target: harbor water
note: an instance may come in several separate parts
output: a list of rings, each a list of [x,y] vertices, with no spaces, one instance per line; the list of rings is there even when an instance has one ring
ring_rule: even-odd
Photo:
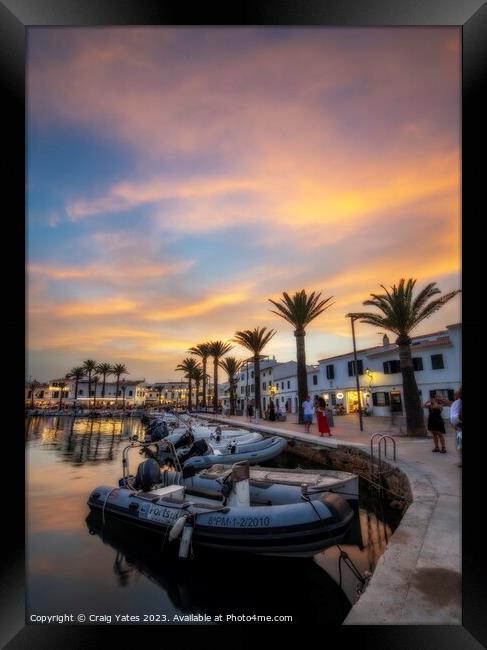
[[[179,561],[162,550],[154,536],[113,521],[102,522],[99,516],[89,512],[86,502],[91,489],[99,485],[116,485],[121,475],[121,454],[131,435],[144,433],[139,418],[73,418],[69,416],[33,416],[26,419],[26,490],[27,620],[35,621],[36,616],[74,615],[74,623],[79,623],[78,615],[86,616],[86,624],[121,623],[164,624],[229,622],[238,618],[252,622],[257,616],[282,617],[293,623],[341,624],[358,597],[399,520],[396,513],[387,511],[378,496],[362,482],[360,504],[350,535],[343,543],[309,558],[258,557],[238,554],[198,553],[189,561]],[[266,465],[311,468],[301,461],[286,453]]]

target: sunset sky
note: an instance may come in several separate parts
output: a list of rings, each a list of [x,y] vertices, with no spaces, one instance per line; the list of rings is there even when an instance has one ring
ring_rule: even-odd
[[[308,327],[306,341],[308,363],[352,349],[348,311],[359,311],[369,294],[404,277],[417,277],[419,286],[434,280],[443,292],[460,287],[460,30],[453,28],[39,28],[28,29],[28,158],[27,162],[28,374],[42,381],[61,376],[87,358],[127,365],[131,378],[152,381],[182,378],[174,369],[192,345],[211,339],[229,340],[237,329],[271,326],[279,332],[265,350],[282,362],[295,358],[295,340],[291,326],[270,312],[268,298],[278,298],[282,291],[318,290],[335,304]],[[460,321],[460,296],[415,331],[426,333]],[[383,333],[368,325],[357,324],[358,348],[381,343]],[[232,353],[241,358],[248,355],[237,346]]]

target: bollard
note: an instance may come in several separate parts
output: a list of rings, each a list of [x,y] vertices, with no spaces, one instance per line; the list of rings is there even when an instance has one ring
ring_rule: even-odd
[[[327,417],[329,426],[332,427],[334,427],[334,418],[332,409],[327,409],[326,412]]]

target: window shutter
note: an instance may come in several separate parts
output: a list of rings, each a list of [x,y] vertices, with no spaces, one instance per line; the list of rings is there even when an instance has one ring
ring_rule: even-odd
[[[377,393],[373,393],[372,395],[373,405],[375,406],[379,405],[377,403]]]
[[[358,373],[359,375],[363,375],[363,359],[362,361],[361,359],[357,361],[358,369]]]
[[[454,390],[452,389],[448,389],[448,398],[450,401],[454,401],[455,397],[454,396]]]
[[[348,363],[348,374],[349,376],[353,376],[354,374],[353,363],[354,362],[350,361]]]
[[[385,392],[387,393],[384,393],[385,397],[385,403],[386,405],[390,405],[390,397],[389,393]]]
[[[385,361],[383,364],[384,374],[390,374],[389,369],[389,362]]]

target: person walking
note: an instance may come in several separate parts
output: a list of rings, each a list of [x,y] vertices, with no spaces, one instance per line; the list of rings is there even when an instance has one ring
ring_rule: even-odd
[[[443,400],[435,394],[429,401],[424,404],[424,407],[428,409],[429,413],[427,427],[433,436],[434,444],[433,452],[437,452],[446,453],[445,440],[445,427],[443,419],[441,415]],[[439,444],[441,444],[441,448],[440,450]]]
[[[304,419],[305,431],[306,433],[310,433],[310,427],[312,423],[314,409],[313,404],[309,395],[308,395],[306,400],[302,403]]]
[[[275,406],[273,401],[271,398],[269,405],[269,420],[272,421],[276,421],[276,415]]]
[[[461,386],[455,394],[455,400],[451,403],[450,410],[450,418],[451,424],[456,428],[456,447],[459,454],[460,460],[458,467],[462,467],[462,388]]]
[[[328,436],[332,436],[326,413],[326,403],[323,397],[319,397],[318,400],[317,416],[317,420],[318,430],[321,437],[324,437],[325,433]]]
[[[247,410],[248,422],[250,422],[253,414],[253,400],[252,400],[248,403]]]

